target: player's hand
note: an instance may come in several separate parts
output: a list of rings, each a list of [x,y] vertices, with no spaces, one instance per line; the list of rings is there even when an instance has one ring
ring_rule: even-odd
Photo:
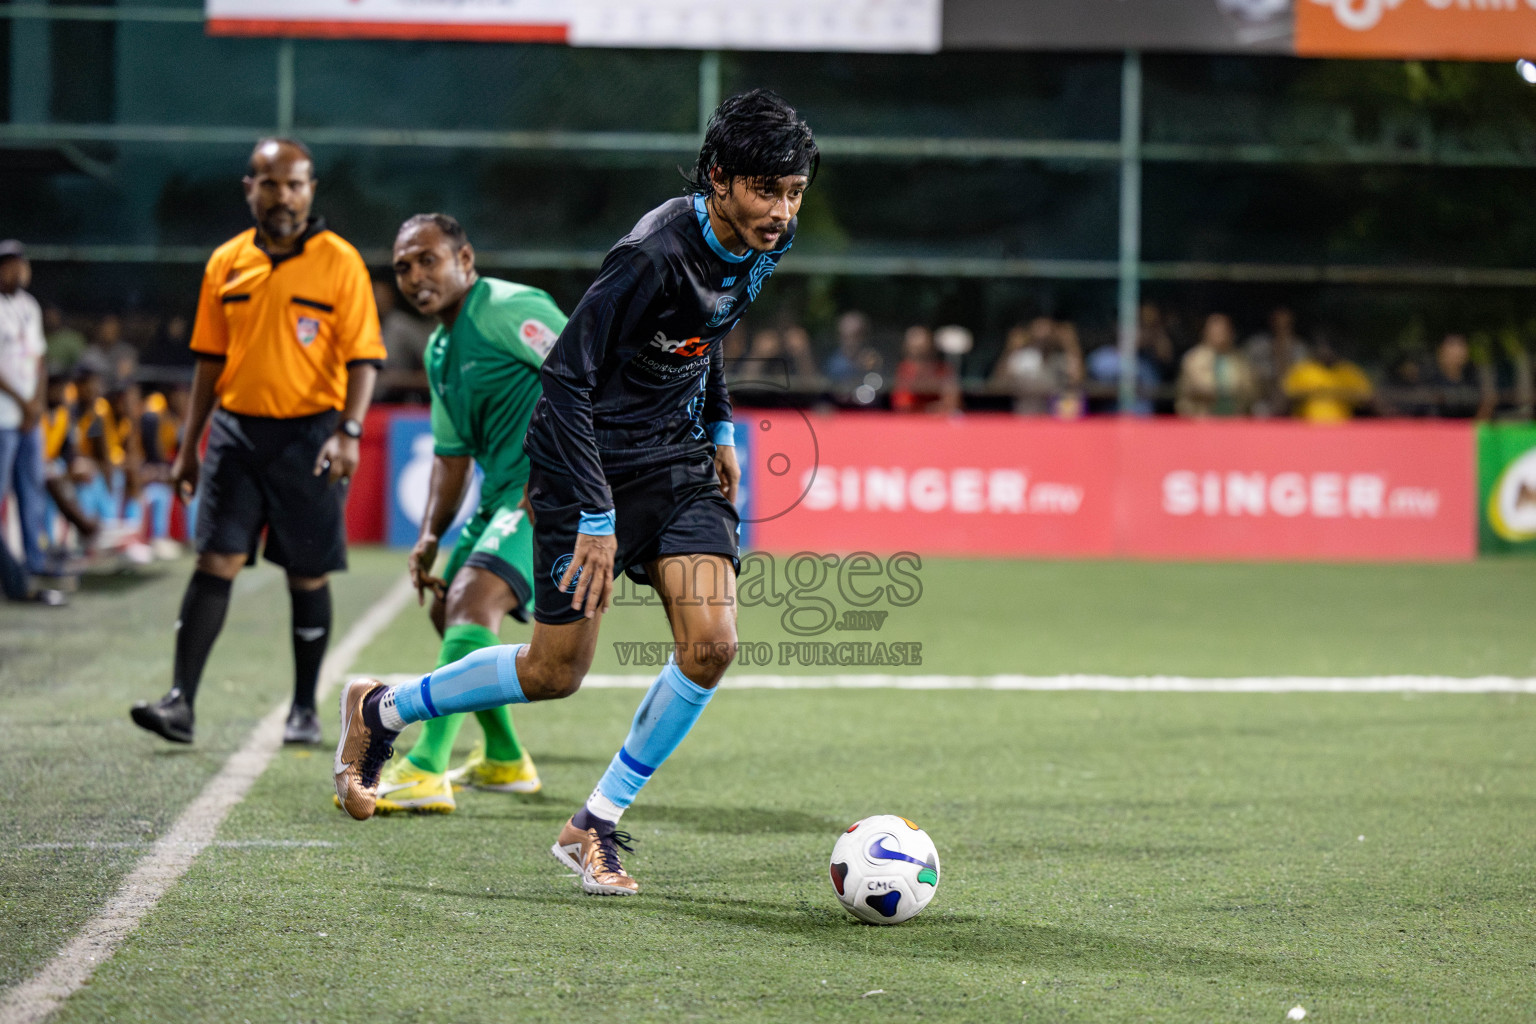
[[[360,445],[358,440],[339,433],[330,436],[323,445],[317,457],[313,472],[316,477],[328,472],[331,483],[344,479],[349,479],[355,472],[360,461]]]
[[[736,503],[741,474],[734,447],[728,445],[716,446],[714,461],[722,491],[727,502]]]
[[[588,619],[609,609],[613,588],[613,573],[617,544],[615,535],[597,536],[579,533],[571,563],[559,584],[561,591],[569,591],[574,581],[571,607],[581,611]]]
[[[436,561],[439,543],[438,538],[429,534],[424,534],[417,541],[408,558],[408,566],[411,582],[418,592],[418,605],[425,605],[425,591],[429,588],[438,599],[446,600],[446,581],[432,575],[431,571]]]
[[[199,458],[194,446],[185,443],[177,453],[171,471],[170,482],[173,488],[184,502],[190,502],[195,494],[199,483],[200,473],[200,465]]]

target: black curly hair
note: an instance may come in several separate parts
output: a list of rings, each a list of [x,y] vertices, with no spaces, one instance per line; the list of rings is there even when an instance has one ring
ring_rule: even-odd
[[[454,217],[441,213],[433,212],[413,215],[403,223],[397,233],[397,237],[406,231],[430,223],[437,227],[448,241],[452,250],[456,252],[469,243],[467,232]]]
[[[704,141],[693,171],[684,173],[690,193],[704,195],[712,193],[711,172],[717,167],[729,178],[742,177],[772,181],[789,175],[804,174],[814,181],[819,165],[819,150],[810,127],[784,99],[768,89],[757,89],[725,100],[709,118]]]

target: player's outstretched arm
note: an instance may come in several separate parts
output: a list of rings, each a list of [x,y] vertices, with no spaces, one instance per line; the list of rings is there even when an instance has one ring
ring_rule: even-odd
[[[426,504],[417,541],[408,559],[408,567],[412,584],[417,590],[419,604],[424,604],[425,592],[429,588],[438,599],[446,599],[446,581],[433,575],[441,536],[448,530],[461,503],[470,478],[472,461],[469,456],[448,456],[436,455],[433,461]]]
[[[583,513],[604,513],[614,507],[601,462],[593,425],[592,396],[600,367],[619,340],[631,335],[650,304],[665,300],[655,268],[644,252],[617,247],[605,260],[602,271],[577,306],[542,365],[543,403],[553,422],[560,466],[573,478]]]
[[[735,455],[733,413],[725,378],[723,348],[723,342],[717,342],[711,352],[705,387],[704,420],[710,441],[715,445],[714,462],[722,492],[728,501],[735,504],[740,478],[740,469]]]

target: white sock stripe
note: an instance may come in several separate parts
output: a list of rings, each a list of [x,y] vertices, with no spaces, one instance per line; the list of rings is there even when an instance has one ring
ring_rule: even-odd
[[[389,688],[381,700],[379,706],[380,721],[384,728],[396,732],[402,731],[406,724],[397,707],[395,688]]]
[[[586,802],[586,807],[590,813],[602,819],[617,823],[623,815],[625,808],[619,806],[606,796],[596,787]]]

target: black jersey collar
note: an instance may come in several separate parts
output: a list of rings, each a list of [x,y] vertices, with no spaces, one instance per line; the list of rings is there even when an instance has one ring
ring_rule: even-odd
[[[297,247],[291,252],[275,255],[267,251],[261,244],[259,230],[253,240],[253,244],[261,251],[268,256],[274,270],[280,263],[303,254],[307,241],[328,229],[323,217],[310,217],[306,227],[299,237]]]

